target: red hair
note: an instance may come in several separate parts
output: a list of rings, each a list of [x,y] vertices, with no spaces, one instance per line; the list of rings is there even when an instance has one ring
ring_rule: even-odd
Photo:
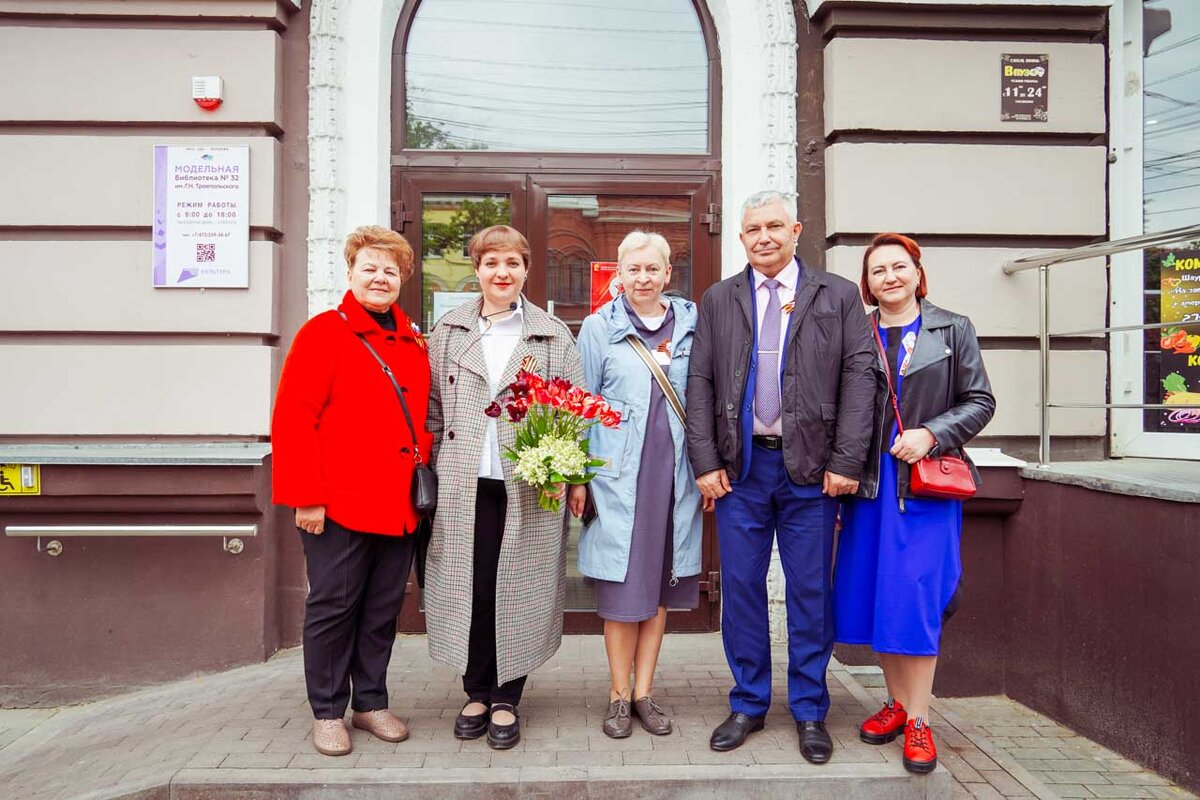
[[[902,247],[918,269],[919,275],[919,281],[916,291],[916,298],[921,299],[926,298],[928,290],[925,271],[921,263],[921,250],[916,241],[906,236],[895,233],[880,233],[875,236],[863,255],[860,289],[862,300],[867,305],[878,305],[878,301],[870,291],[868,283],[868,265],[870,257],[874,251],[884,246],[895,245]]]

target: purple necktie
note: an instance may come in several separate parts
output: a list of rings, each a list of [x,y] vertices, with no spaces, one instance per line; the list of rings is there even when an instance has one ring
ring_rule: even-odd
[[[780,282],[774,279],[767,279],[762,284],[768,291],[768,299],[758,338],[756,386],[754,401],[754,415],[765,425],[772,425],[780,417],[779,353],[781,318],[781,306],[777,293]]]

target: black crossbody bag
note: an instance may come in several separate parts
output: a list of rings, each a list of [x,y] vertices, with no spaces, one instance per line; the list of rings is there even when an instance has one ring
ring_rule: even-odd
[[[416,511],[427,520],[432,519],[437,507],[437,476],[431,467],[425,462],[420,450],[413,421],[401,388],[395,378],[391,369],[370,344],[363,334],[355,332],[357,336],[380,366],[390,382],[399,401],[412,437],[415,464],[411,487],[411,500]],[[339,310],[339,315],[348,323],[348,319],[344,313]]]

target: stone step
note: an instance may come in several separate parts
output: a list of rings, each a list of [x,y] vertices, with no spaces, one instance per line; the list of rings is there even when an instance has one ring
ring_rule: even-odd
[[[942,766],[927,776],[914,776],[895,764],[833,763],[822,766],[804,765],[693,765],[574,767],[525,767],[378,769],[184,769],[171,781],[169,800],[393,800],[451,798],[458,800],[493,800],[497,798],[551,798],[555,800],[703,798],[737,797],[770,800],[777,798],[819,800],[950,800],[954,781]]]

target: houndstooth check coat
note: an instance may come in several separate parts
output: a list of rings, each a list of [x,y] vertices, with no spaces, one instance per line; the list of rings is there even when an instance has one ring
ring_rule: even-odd
[[[431,657],[466,673],[472,600],[474,521],[477,483],[486,418],[484,410],[494,399],[504,403],[508,387],[527,356],[536,360],[534,371],[546,378],[561,376],[581,387],[584,383],[581,358],[566,324],[527,301],[523,305],[523,332],[507,365],[498,396],[491,396],[478,323],[482,299],[447,312],[430,336],[431,390],[426,428],[434,435],[433,462],[438,478],[438,504],[427,555],[425,598],[429,650]],[[513,477],[514,462],[501,458],[508,497],[496,592],[497,680],[502,683],[528,674],[556,653],[560,643],[565,602],[565,515],[539,509],[536,489]],[[502,417],[497,427],[501,452],[514,443],[514,428]]]

